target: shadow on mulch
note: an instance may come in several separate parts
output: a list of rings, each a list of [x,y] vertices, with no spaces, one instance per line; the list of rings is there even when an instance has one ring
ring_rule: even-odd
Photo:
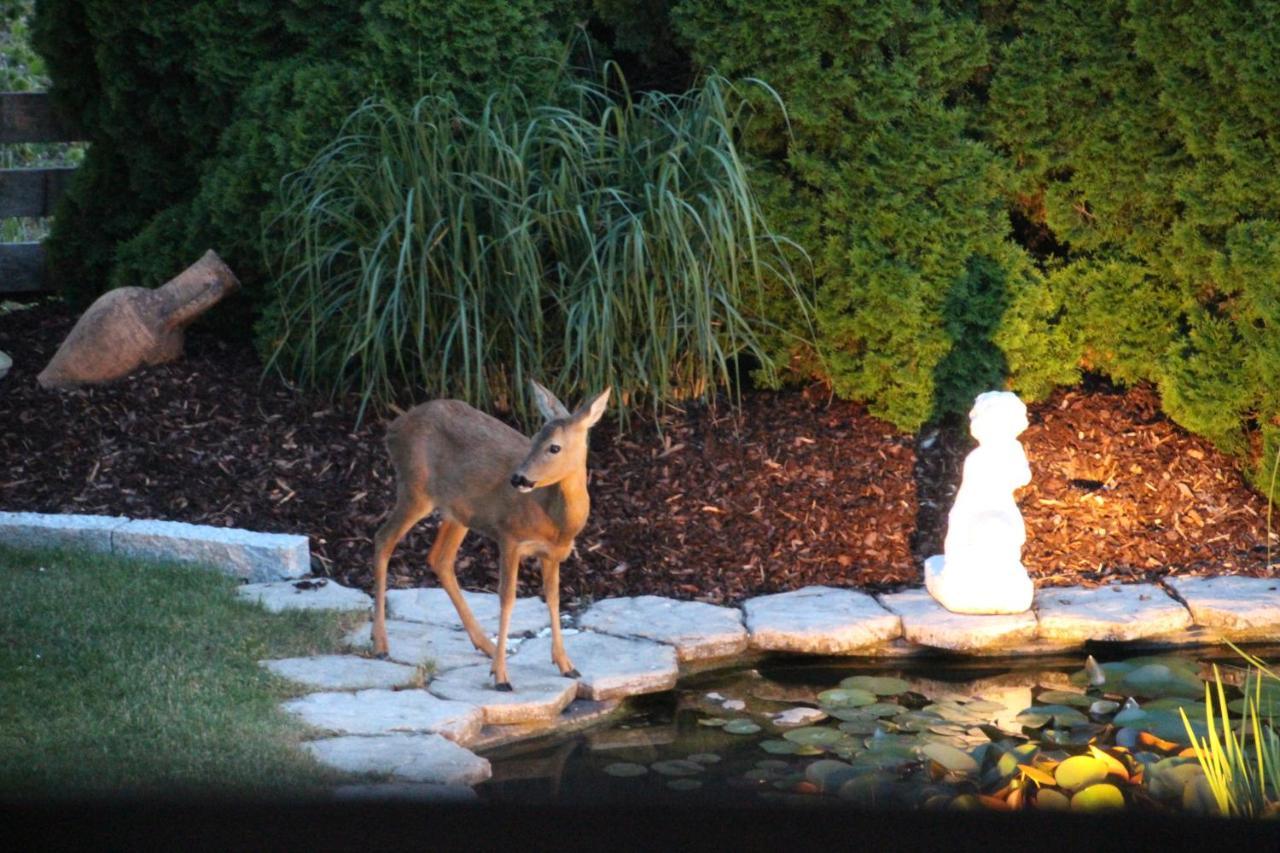
[[[587,599],[649,593],[720,603],[811,584],[884,589],[920,581],[920,559],[940,550],[946,515],[969,439],[958,426],[909,436],[817,387],[746,394],[740,414],[698,406],[669,410],[661,426],[639,418],[626,435],[607,422],[592,434],[591,517],[561,575],[563,599],[571,608]],[[57,303],[46,303],[29,310],[0,314],[0,348],[14,356],[14,368],[0,383],[0,510],[120,515],[309,534],[317,572],[367,589],[372,535],[393,501],[392,473],[381,443],[386,421],[373,416],[357,427],[353,402],[321,400],[262,374],[256,354],[193,329],[184,359],[107,386],[64,392],[42,391],[34,380],[76,318]],[[1030,427],[1022,436],[1034,479],[1018,496],[1029,533],[1023,560],[1042,586],[1147,579],[1173,573],[1276,574],[1266,566],[1267,502],[1246,487],[1234,462],[1160,415],[1158,396],[1147,386],[1125,390],[1092,381],[1030,407]],[[424,563],[436,523],[428,519],[400,545],[392,564],[393,586],[435,585]],[[464,587],[495,588],[495,548],[472,535],[459,553],[458,570]],[[521,572],[521,594],[538,593],[537,571]]]

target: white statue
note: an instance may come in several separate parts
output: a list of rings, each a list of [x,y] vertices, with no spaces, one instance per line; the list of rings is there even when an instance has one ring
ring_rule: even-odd
[[[949,516],[943,554],[927,558],[924,568],[926,588],[941,605],[952,612],[976,614],[1020,613],[1030,608],[1035,588],[1021,561],[1021,550],[1025,540],[1025,525],[1013,496],[1013,490],[1030,482],[1030,467],[1017,437],[1028,425],[1025,406],[1013,392],[989,392],[978,395],[969,416],[971,433],[980,445],[965,458],[961,484]]]

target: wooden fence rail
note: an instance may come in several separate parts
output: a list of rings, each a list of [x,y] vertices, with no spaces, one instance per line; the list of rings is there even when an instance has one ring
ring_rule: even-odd
[[[45,93],[0,93],[0,145],[12,144],[78,141],[82,137],[74,126],[60,119],[53,110],[51,102]],[[74,167],[44,167],[38,168],[0,169],[0,219],[14,217],[49,217],[66,187]],[[51,289],[45,277],[43,252],[39,242],[0,243],[0,294],[35,292]]]

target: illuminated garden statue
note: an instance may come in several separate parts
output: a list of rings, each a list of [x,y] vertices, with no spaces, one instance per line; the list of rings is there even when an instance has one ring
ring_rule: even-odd
[[[949,516],[943,554],[928,558],[924,565],[926,589],[945,608],[956,613],[983,614],[1020,613],[1030,608],[1035,588],[1021,561],[1021,550],[1025,540],[1025,526],[1012,492],[1030,481],[1030,468],[1017,436],[1028,427],[1025,406],[1013,392],[989,392],[978,395],[969,416],[971,433],[980,445],[965,458],[961,484]]]

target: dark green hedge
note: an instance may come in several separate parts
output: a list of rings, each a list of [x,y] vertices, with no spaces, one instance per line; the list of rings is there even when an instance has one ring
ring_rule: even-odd
[[[974,392],[1003,382],[1033,398],[1092,369],[1123,383],[1154,382],[1171,417],[1246,460],[1255,479],[1280,447],[1280,146],[1275,117],[1280,98],[1280,4],[1157,0],[527,0],[341,2],[48,0],[38,7],[38,40],[62,100],[83,118],[94,144],[52,235],[51,254],[68,292],[91,296],[109,284],[156,284],[208,245],[218,246],[252,286],[272,252],[275,188],[284,173],[302,166],[362,97],[377,92],[415,95],[417,81],[438,74],[455,83],[462,99],[482,99],[494,79],[520,65],[526,91],[536,88],[539,64],[562,56],[562,38],[578,20],[645,85],[682,89],[700,69],[765,79],[788,107],[786,118],[764,97],[746,145],[757,159],[758,188],[773,226],[805,247],[816,265],[817,349],[791,352],[794,371],[828,378],[837,392],[908,429],[967,406]]]

